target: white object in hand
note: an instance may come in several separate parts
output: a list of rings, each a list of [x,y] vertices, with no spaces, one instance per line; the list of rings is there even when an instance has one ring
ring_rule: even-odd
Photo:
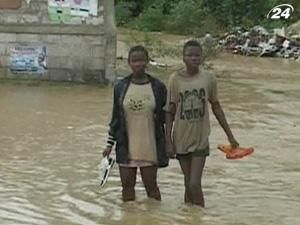
[[[103,187],[107,181],[110,171],[112,168],[115,162],[116,161],[112,158],[104,157],[101,161],[99,167],[99,172],[100,186]]]

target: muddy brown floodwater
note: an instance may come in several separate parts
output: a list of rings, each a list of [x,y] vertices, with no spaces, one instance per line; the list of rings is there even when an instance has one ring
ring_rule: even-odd
[[[137,184],[137,201],[132,203],[122,203],[120,181],[117,167],[114,167],[106,187],[100,190],[98,176],[98,166],[104,145],[111,107],[111,88],[101,88],[92,86],[43,84],[39,85],[28,85],[5,82],[0,82],[0,225],[125,225],[174,224],[183,225],[187,224],[204,225],[295,225],[300,224],[300,95],[300,63],[275,59],[228,56],[215,60],[215,68],[219,73],[219,96],[234,133],[242,146],[252,146],[256,149],[253,155],[244,159],[232,161],[225,159],[223,154],[216,149],[217,144],[226,142],[225,135],[212,115],[211,154],[207,161],[203,183],[206,202],[206,208],[191,207],[183,204],[183,178],[177,161],[171,161],[169,168],[159,170],[159,183],[163,199],[161,203],[148,200],[139,177]],[[166,80],[168,76],[167,72],[162,78]]]

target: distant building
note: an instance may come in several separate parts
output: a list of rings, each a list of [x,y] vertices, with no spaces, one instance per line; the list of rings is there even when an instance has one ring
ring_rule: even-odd
[[[23,78],[64,81],[85,82],[100,82],[113,81],[115,77],[116,39],[116,30],[114,20],[114,0],[0,0],[0,78]]]

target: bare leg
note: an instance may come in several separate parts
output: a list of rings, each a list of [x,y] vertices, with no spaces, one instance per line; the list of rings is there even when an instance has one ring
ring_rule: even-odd
[[[148,166],[146,167],[142,167],[140,168],[142,180],[146,190],[147,194],[148,197],[151,198],[161,201],[161,196],[160,191],[157,185],[157,167],[155,166]]]
[[[185,190],[184,201],[186,203],[192,203],[190,188],[190,180],[191,162],[191,157],[187,156],[187,157],[184,156],[179,158],[179,162],[181,167],[182,173],[183,171],[184,179]]]
[[[191,195],[192,203],[203,207],[205,206],[202,188],[202,177],[204,165],[205,165],[206,157],[194,156],[191,158],[191,162],[190,181],[189,186]]]
[[[119,166],[120,175],[122,186],[122,198],[124,202],[129,201],[134,201],[135,199],[135,192],[136,176],[137,168],[135,167],[125,167]]]

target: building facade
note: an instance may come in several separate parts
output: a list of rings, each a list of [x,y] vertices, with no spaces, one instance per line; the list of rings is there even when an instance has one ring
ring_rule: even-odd
[[[0,5],[0,78],[27,79],[35,79],[59,81],[90,82],[100,82],[113,81],[115,77],[116,45],[116,30],[114,20],[114,0],[1,0]]]

